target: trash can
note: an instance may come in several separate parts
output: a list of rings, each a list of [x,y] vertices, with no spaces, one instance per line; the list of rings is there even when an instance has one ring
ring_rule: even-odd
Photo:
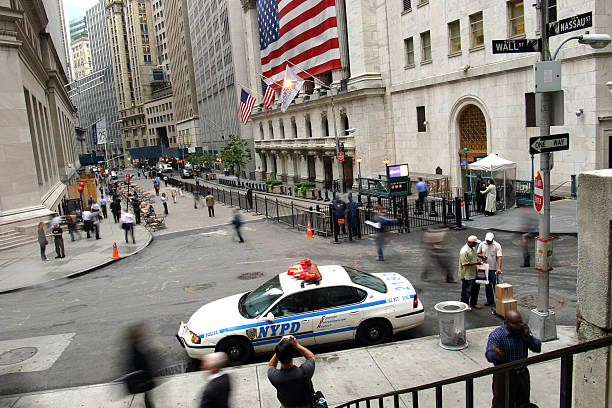
[[[440,347],[450,350],[460,350],[466,348],[468,345],[466,338],[465,323],[465,312],[467,311],[468,305],[462,302],[452,301],[437,303],[434,307],[437,313],[439,321],[440,339]]]

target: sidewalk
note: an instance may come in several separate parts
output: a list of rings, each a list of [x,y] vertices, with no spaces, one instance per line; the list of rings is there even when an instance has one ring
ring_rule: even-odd
[[[468,348],[460,351],[450,351],[440,348],[438,336],[396,342],[378,346],[348,350],[317,355],[315,374],[313,378],[314,388],[324,393],[330,408],[350,400],[424,384],[490,367],[484,356],[488,335],[495,327],[490,327],[468,331]],[[13,396],[0,397],[0,408],[49,407],[63,406],[68,407],[144,407],[142,395],[135,396],[127,395],[123,384],[111,383]],[[226,370],[231,373],[232,388],[230,406],[240,407],[278,408],[276,393],[267,378],[267,363],[260,363]],[[188,373],[164,378],[154,392],[156,407],[197,407],[206,381],[204,373]],[[560,369],[557,361],[530,366],[531,378],[531,401],[541,408],[558,406]],[[474,380],[474,407],[491,407],[491,377]],[[559,340],[543,343],[542,352],[547,352],[577,343],[574,327],[557,326]],[[443,387],[444,406],[456,407],[465,405],[465,383],[458,383]],[[423,406],[435,406],[435,392],[419,392],[419,403]],[[407,408],[412,406],[411,396],[405,395],[400,400],[400,407]]]
[[[81,237],[72,242],[67,231],[63,233],[64,246],[66,257],[62,259],[55,259],[54,238],[49,236],[46,252],[49,261],[41,261],[39,244],[37,242],[0,252],[0,293],[6,292],[51,281],[57,279],[75,276],[100,267],[114,261],[111,257],[113,249],[113,243],[117,242],[119,257],[126,257],[134,254],[145,248],[152,239],[152,235],[142,226],[136,225],[134,233],[136,244],[129,243],[125,244],[125,231],[121,228],[119,223],[115,224],[109,211],[110,218],[103,220],[100,224],[100,240],[95,240],[95,233],[87,240],[85,231],[80,231]]]

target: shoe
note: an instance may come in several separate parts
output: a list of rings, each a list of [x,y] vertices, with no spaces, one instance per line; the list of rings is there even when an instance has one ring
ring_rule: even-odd
[[[61,257],[61,258],[65,258],[65,255],[64,255],[62,256]]]
[[[60,259],[61,257],[60,256],[56,256],[55,259]]]
[[[475,305],[474,305],[471,307],[478,309],[482,309],[482,306],[481,306],[477,304]]]
[[[472,311],[472,307],[469,307],[468,305],[467,310],[468,312]]]
[[[458,281],[453,279],[454,280],[446,280],[446,283],[458,283]]]
[[[376,261],[384,261],[384,258],[378,257],[377,256]]]
[[[492,306],[496,303],[492,302],[488,302],[483,305],[485,306]]]

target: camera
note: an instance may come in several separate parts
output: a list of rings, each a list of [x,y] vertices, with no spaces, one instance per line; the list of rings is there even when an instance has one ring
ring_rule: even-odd
[[[610,81],[606,83],[607,88],[612,92],[612,81]]]

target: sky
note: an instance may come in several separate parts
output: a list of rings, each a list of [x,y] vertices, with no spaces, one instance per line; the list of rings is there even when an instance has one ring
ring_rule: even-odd
[[[88,9],[94,6],[99,0],[63,0],[64,7],[67,18],[66,24],[71,20],[83,17]]]

